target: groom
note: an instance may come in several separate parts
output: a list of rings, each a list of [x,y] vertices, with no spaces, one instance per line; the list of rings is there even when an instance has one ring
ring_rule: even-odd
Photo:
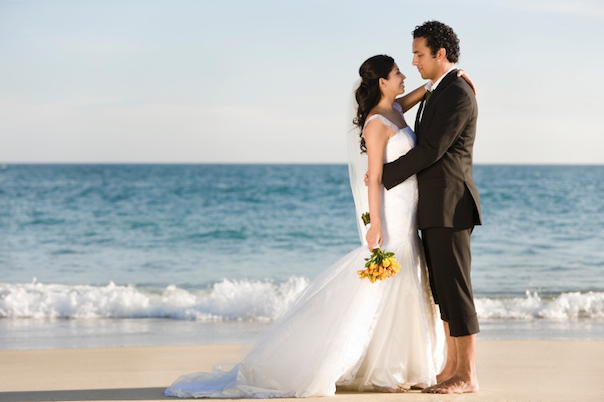
[[[446,333],[448,350],[445,368],[437,378],[437,384],[423,391],[434,393],[456,393],[477,392],[479,387],[474,363],[475,351],[475,334],[480,332],[474,305],[470,274],[471,261],[470,235],[475,225],[481,225],[479,196],[473,181],[472,156],[476,130],[477,106],[473,90],[463,78],[457,77],[455,66],[459,56],[459,39],[450,27],[437,21],[428,21],[413,31],[413,65],[417,67],[422,77],[431,81],[430,89],[420,105],[415,124],[417,146],[399,159],[384,166],[383,183],[386,189],[390,189],[417,173],[419,192],[418,216],[434,300],[439,306]]]

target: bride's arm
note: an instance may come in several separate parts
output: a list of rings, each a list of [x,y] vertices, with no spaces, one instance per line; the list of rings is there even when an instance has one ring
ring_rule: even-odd
[[[381,227],[382,219],[380,210],[381,202],[382,177],[384,156],[387,140],[388,142],[388,128],[377,119],[367,124],[364,134],[368,157],[368,193],[370,220],[370,227],[366,235],[369,249],[372,250],[377,243],[381,247],[383,243],[383,233]]]
[[[395,100],[398,104],[402,107],[403,113],[410,109],[422,100],[426,91],[425,86],[421,86],[413,91]],[[476,89],[472,81],[468,75],[466,71],[459,69],[456,75],[465,79],[472,88],[472,89],[476,95]]]
[[[404,113],[421,101],[424,96],[426,92],[425,86],[421,86],[413,91],[399,98],[395,99],[395,102],[399,104],[402,108],[403,112]]]
[[[465,70],[460,69],[457,73],[457,77],[462,77],[471,87],[475,95],[477,94],[476,89],[473,83],[473,82]]]

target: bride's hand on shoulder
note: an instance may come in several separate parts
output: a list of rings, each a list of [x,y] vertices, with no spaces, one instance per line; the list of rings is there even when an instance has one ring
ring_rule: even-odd
[[[477,94],[477,92],[472,80],[471,79],[465,70],[461,69],[457,71],[457,77],[462,77],[471,87],[475,95]]]
[[[383,234],[380,225],[371,223],[368,231],[366,235],[367,244],[370,251],[377,247],[381,247],[383,243]]]

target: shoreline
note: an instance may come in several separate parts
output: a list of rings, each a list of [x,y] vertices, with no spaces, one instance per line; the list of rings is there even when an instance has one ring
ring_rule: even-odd
[[[29,350],[138,347],[237,344],[252,344],[270,327],[270,322],[229,321],[207,322],[192,320],[180,320],[153,318],[87,319],[0,319],[0,351],[18,350],[25,351]],[[604,341],[604,319],[593,319],[560,321],[550,320],[511,320],[485,319],[480,321],[481,331],[477,336],[477,341],[510,340],[525,340]]]
[[[111,401],[134,400],[142,401],[175,400],[163,396],[163,390],[180,375],[202,371],[210,371],[214,363],[239,361],[247,346],[234,345],[199,345],[27,350],[0,350],[0,401],[71,401],[102,400]],[[372,392],[337,392],[334,398],[304,398],[309,401],[426,401],[444,400],[459,401],[566,401],[570,400],[593,401],[604,400],[604,382],[601,377],[604,370],[604,341],[550,340],[478,340],[476,361],[481,390],[476,394],[438,396],[413,392],[406,394],[384,394]]]

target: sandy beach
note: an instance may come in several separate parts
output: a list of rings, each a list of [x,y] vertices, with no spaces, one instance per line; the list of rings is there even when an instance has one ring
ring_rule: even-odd
[[[181,374],[208,370],[218,362],[237,361],[245,348],[240,345],[200,345],[196,346],[174,346],[84,349],[0,351],[0,401],[122,401],[131,400],[144,401],[171,400],[163,396],[163,389]],[[372,392],[339,392],[331,399],[338,401],[513,401],[604,401],[604,341],[577,341],[481,340],[478,344],[477,364],[481,388],[480,393],[469,395],[429,395],[412,391],[407,394],[384,394]],[[307,398],[308,402],[325,398]]]

